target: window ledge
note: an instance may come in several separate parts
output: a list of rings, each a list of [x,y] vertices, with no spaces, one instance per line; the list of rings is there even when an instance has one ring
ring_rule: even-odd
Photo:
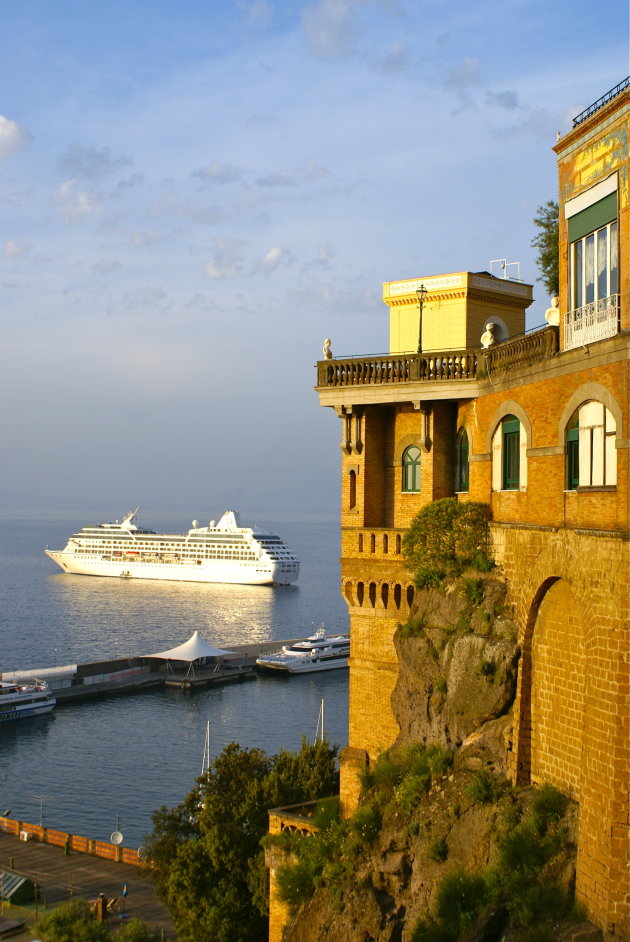
[[[614,485],[598,485],[596,486],[578,486],[577,493],[612,492],[616,492],[618,486]]]

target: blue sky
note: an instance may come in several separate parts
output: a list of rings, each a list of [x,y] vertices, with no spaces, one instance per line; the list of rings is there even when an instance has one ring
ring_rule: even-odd
[[[382,282],[465,269],[486,271],[492,258],[521,262],[520,277],[536,285],[529,325],[541,323],[548,303],[537,277],[530,244],[536,207],[556,194],[554,144],[577,113],[628,75],[628,0],[594,3],[483,0],[471,5],[440,0],[214,0],[126,0],[22,0],[0,10],[4,41],[0,68],[0,269],[2,440],[0,510],[104,510],[114,516],[140,503],[146,524],[153,508],[215,518],[228,506],[250,513],[337,512],[340,428],[333,413],[319,408],[313,388],[323,337],[332,337],[334,354],[383,352],[388,344],[388,312],[380,300]]]

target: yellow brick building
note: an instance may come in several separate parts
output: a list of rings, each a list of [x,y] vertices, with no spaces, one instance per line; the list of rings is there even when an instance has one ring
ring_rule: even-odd
[[[412,518],[426,503],[448,496],[487,502],[491,506],[494,552],[509,581],[510,601],[514,604],[522,654],[508,767],[515,783],[551,782],[579,802],[577,896],[608,939],[629,939],[630,637],[630,490],[630,219],[628,186],[630,111],[630,81],[626,81],[576,119],[573,129],[557,142],[560,216],[560,291],[545,328],[524,334],[524,313],[532,298],[530,285],[466,271],[385,283],[382,297],[389,310],[390,352],[387,356],[322,360],[318,365],[317,388],[321,404],[333,408],[340,419],[342,464],[342,592],[349,608],[351,632],[349,746],[343,755],[341,791],[345,808],[352,809],[358,798],[357,772],[394,741],[399,731],[389,702],[398,672],[392,634],[406,618],[415,593],[411,576],[402,565],[401,540]]]

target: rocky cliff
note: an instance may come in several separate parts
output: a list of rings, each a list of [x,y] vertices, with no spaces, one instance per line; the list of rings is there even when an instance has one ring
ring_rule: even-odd
[[[545,862],[535,849],[540,885],[559,886],[570,893],[574,872],[575,808],[563,804],[563,815],[550,813],[548,819],[537,818],[532,789],[515,792],[504,778],[511,731],[511,707],[515,696],[519,656],[515,629],[506,606],[506,587],[500,578],[474,575],[439,589],[419,591],[410,622],[398,629],[395,640],[401,672],[391,700],[401,732],[388,757],[365,777],[363,799],[354,822],[346,823],[346,837],[328,843],[329,860],[313,882],[317,886],[310,900],[296,907],[284,937],[291,942],[354,940],[362,942],[426,942],[430,940],[531,938],[514,927],[510,904],[493,905],[489,900],[510,897],[491,889],[491,881],[512,880],[505,861],[511,827],[518,841],[513,872],[520,873],[519,840],[538,839],[546,848]],[[450,923],[439,914],[449,884],[454,895],[451,910],[464,907],[465,889],[477,885],[488,905],[477,899],[470,903],[470,917],[463,909],[459,923]],[[535,936],[539,940],[561,937],[560,927],[555,934]]]

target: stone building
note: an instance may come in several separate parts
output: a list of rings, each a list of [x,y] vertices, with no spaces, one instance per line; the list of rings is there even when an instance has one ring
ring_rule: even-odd
[[[401,538],[414,515],[428,502],[451,495],[490,504],[495,558],[507,576],[519,628],[522,654],[509,767],[515,783],[550,782],[580,803],[576,893],[610,938],[628,938],[630,730],[629,671],[630,560],[629,541],[630,235],[628,133],[630,129],[630,81],[626,81],[575,119],[573,129],[558,141],[560,228],[560,291],[547,313],[548,327],[524,333],[525,311],[532,299],[531,286],[481,273],[460,272],[384,284],[383,299],[390,313],[390,355],[320,361],[317,385],[321,405],[333,407],[340,419],[342,463],[342,591],[349,608],[351,631],[349,746],[343,756],[341,794],[346,809],[353,809],[358,797],[357,772],[394,741],[398,731],[389,700],[398,674],[392,635],[413,602],[414,588],[401,556]]]
[[[342,464],[341,587],[350,615],[351,642],[348,746],[341,759],[341,799],[348,812],[358,801],[358,773],[399,735],[390,700],[398,672],[393,636],[398,624],[405,621],[414,597],[413,579],[402,563],[402,538],[413,516],[429,502],[448,496],[489,503],[494,557],[505,573],[519,631],[521,660],[508,767],[515,784],[550,782],[579,804],[576,894],[609,940],[630,938],[629,804],[630,762],[630,489],[630,229],[629,184],[630,78],[575,118],[573,129],[557,142],[560,219],[560,288],[541,329],[525,333],[525,312],[532,299],[532,286],[482,273],[458,272],[384,284],[383,298],[390,317],[390,354],[383,356],[324,360],[318,363],[317,389],[321,405],[333,408],[340,419]]]

